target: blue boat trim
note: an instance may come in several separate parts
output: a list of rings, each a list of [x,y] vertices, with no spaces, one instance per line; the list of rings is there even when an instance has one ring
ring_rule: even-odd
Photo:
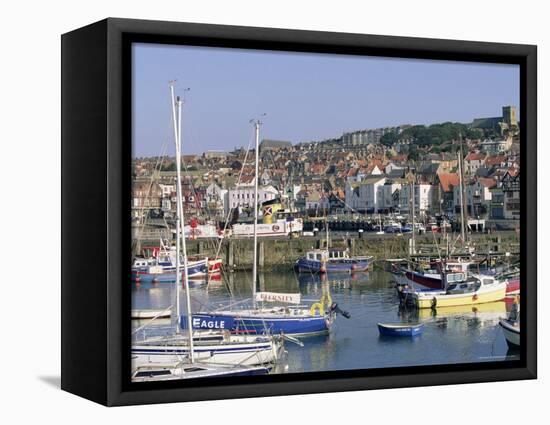
[[[329,316],[293,317],[270,318],[268,317],[254,317],[240,316],[237,311],[235,315],[208,313],[203,313],[193,314],[192,321],[194,329],[224,329],[234,333],[263,334],[268,334],[307,335],[322,334],[328,332],[331,321]],[[182,316],[180,322],[181,329],[187,329],[187,318]]]

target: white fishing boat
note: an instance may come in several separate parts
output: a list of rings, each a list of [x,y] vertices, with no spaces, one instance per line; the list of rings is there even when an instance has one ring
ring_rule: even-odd
[[[405,295],[406,298],[419,308],[432,308],[447,307],[467,305],[473,305],[498,301],[505,298],[506,290],[507,285],[505,281],[500,281],[490,276],[462,273],[444,273],[446,285],[444,290],[408,291]]]
[[[175,247],[166,247],[161,244],[161,248],[158,252],[155,257],[146,259],[144,258],[136,258],[132,265],[132,280],[142,283],[151,282],[155,283],[164,282],[175,282],[176,278],[176,251]],[[207,257],[188,259],[185,269],[188,278],[202,278],[208,276],[209,260]],[[183,264],[183,257],[180,256],[179,263]],[[180,266],[180,276],[184,270]]]

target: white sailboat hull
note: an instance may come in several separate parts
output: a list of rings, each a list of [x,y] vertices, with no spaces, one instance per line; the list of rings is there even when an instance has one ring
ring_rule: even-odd
[[[194,359],[203,363],[210,364],[221,364],[244,365],[250,366],[276,363],[283,355],[283,344],[276,341],[270,340],[271,341],[243,343],[217,343],[199,344],[195,341],[193,351]],[[132,363],[133,367],[141,366],[145,364],[158,363],[174,363],[189,357],[189,346],[185,344],[179,343],[173,344],[168,343],[164,344],[134,344],[132,347]]]

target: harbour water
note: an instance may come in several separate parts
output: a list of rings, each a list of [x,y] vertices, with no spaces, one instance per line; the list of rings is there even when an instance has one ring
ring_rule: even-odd
[[[289,293],[300,292],[304,303],[318,301],[324,288],[329,290],[333,301],[343,310],[351,314],[350,320],[338,315],[329,335],[302,338],[303,348],[290,342],[284,343],[288,354],[285,360],[275,368],[274,372],[284,373],[373,368],[511,360],[519,358],[519,353],[509,350],[497,320],[506,316],[509,305],[504,301],[472,306],[431,309],[404,309],[400,307],[391,273],[383,271],[374,271],[361,273],[323,276],[296,273],[291,270],[273,270],[259,274],[259,290]],[[219,281],[202,282],[195,280],[190,286],[193,311],[242,303],[251,297],[252,278],[250,272],[226,273]],[[172,284],[168,283],[132,285],[132,309],[162,309],[172,304],[175,297]],[[418,322],[424,323],[424,333],[415,337],[384,337],[379,335],[377,322],[389,323]],[[170,319],[158,319],[144,331],[147,335],[170,332],[172,328]],[[185,312],[185,288],[180,288],[181,311]],[[133,327],[141,326],[144,322],[133,321]]]

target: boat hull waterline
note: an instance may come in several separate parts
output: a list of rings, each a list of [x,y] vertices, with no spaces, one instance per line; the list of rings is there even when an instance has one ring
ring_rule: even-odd
[[[488,303],[499,301],[504,299],[506,294],[506,282],[495,283],[492,288],[471,293],[449,294],[443,291],[437,291],[415,292],[411,293],[413,303],[419,308],[430,308],[447,307]]]

